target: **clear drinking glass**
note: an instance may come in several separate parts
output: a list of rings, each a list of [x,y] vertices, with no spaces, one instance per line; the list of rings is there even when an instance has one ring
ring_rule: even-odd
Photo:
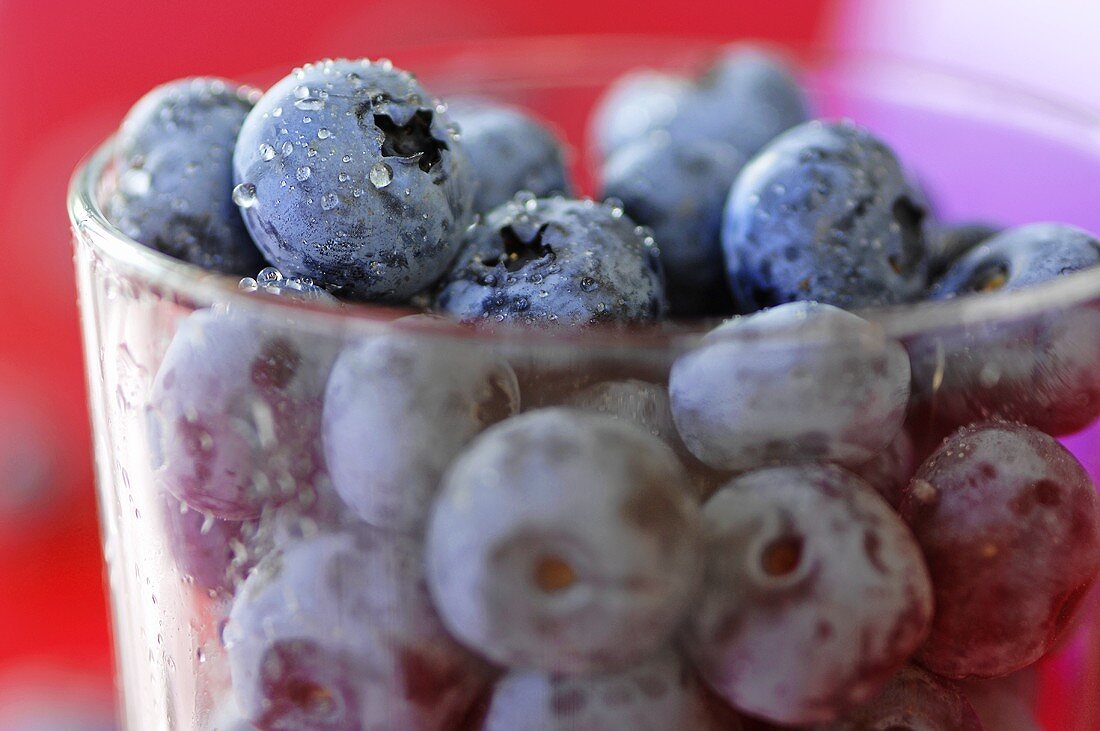
[[[392,337],[416,357],[454,365],[490,357],[508,363],[514,375],[475,395],[475,420],[489,422],[517,407],[523,409],[581,401],[601,409],[598,397],[576,395],[597,383],[634,379],[662,392],[673,361],[698,346],[709,325],[693,323],[660,330],[481,333],[389,308],[333,305],[243,291],[236,280],[202,271],[130,241],[103,217],[99,195],[112,181],[109,140],[76,170],[67,203],[73,227],[103,533],[125,728],[135,731],[252,729],[238,717],[245,692],[234,689],[222,636],[239,578],[279,542],[300,540],[349,520],[322,471],[302,466],[318,457],[301,434],[318,428],[320,387],[333,356],[350,342]],[[820,116],[849,117],[882,135],[912,167],[942,220],[989,220],[1009,225],[1041,220],[1063,221],[1100,232],[1100,117],[993,82],[883,58],[820,55],[805,58],[809,86]],[[914,358],[914,391],[927,393],[923,411],[909,421],[919,443],[954,373],[976,368],[989,388],[1018,386],[1004,398],[1019,398],[1042,369],[1020,364],[1040,332],[1059,356],[1100,369],[1100,274],[1092,270],[1023,292],[862,313],[874,326],[856,339],[834,333],[778,330],[752,341],[761,358],[782,358],[801,348],[874,357],[904,343]],[[414,70],[436,94],[482,94],[523,105],[556,124],[577,151],[585,149],[584,126],[591,107],[608,81],[637,66],[685,68],[714,50],[704,43],[645,39],[570,37],[497,41],[407,51],[394,61]],[[484,666],[467,658],[426,614],[431,602],[420,585],[414,545],[373,567],[369,637],[380,645],[363,698],[305,681],[286,691],[296,703],[335,714],[368,697],[379,728],[459,728],[475,717],[487,683]],[[1033,707],[1053,729],[1100,728],[1100,635],[1088,600],[1084,620],[1019,688],[1020,707]],[[231,448],[213,457],[230,439],[240,439],[256,471],[249,485],[269,501],[259,515],[234,524],[181,508],[162,488],[164,465],[232,457]],[[200,358],[245,352],[244,384],[195,383],[210,391],[200,413],[170,413],[163,403],[167,377],[158,373],[174,341],[189,341]],[[363,432],[365,453],[416,452],[418,433],[404,422]],[[1100,446],[1096,426],[1082,422],[1063,440],[1096,478],[1100,478]],[[519,552],[517,576],[552,584],[571,570],[532,549]],[[643,399],[637,407],[654,432],[676,442],[660,403]],[[710,492],[725,476],[687,459],[695,496]],[[943,363],[944,346],[963,342],[973,362]],[[302,380],[288,398],[268,398],[281,379]],[[578,153],[575,173],[585,191],[589,172]],[[1079,413],[1088,420],[1092,404],[1084,399]],[[180,419],[203,428],[184,434]]]

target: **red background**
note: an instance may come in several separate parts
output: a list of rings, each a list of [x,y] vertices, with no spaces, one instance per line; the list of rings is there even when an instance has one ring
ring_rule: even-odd
[[[33,509],[0,515],[0,671],[31,662],[63,665],[104,679],[110,675],[110,657],[98,535],[95,522],[90,453],[68,228],[63,202],[68,178],[79,159],[114,128],[133,102],[155,84],[186,75],[242,76],[258,70],[287,67],[326,56],[399,55],[403,46],[481,37],[578,33],[656,33],[727,40],[749,36],[798,45],[810,44],[828,24],[829,0],[785,0],[781,2],[706,1],[655,4],[623,1],[562,0],[545,4],[503,0],[394,2],[186,0],[78,2],[74,0],[0,0],[0,66],[6,74],[0,99],[0,262],[6,275],[0,293],[0,464],[29,459],[10,446],[35,431],[30,460],[46,474]],[[0,473],[0,491],[10,488],[18,469]]]

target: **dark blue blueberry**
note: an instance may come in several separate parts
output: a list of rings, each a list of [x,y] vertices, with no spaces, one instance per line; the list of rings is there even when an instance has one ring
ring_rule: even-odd
[[[423,557],[418,541],[398,535],[364,529],[335,533],[323,532],[283,546],[266,556],[244,582],[233,604],[224,634],[235,697],[242,712],[260,731],[353,731],[391,729],[430,731],[453,728],[486,686],[485,668],[448,637],[430,603],[423,577]]]
[[[779,724],[804,725],[830,722],[873,697],[926,638],[932,618],[932,587],[917,544],[903,522],[872,488],[856,476],[836,466],[808,465],[765,469],[737,477],[711,497],[703,509],[707,544],[707,565],[703,592],[695,604],[688,632],[688,649],[704,678],[728,703],[747,713]]]
[[[242,520],[258,516],[266,506],[284,502],[311,487],[324,471],[320,439],[322,395],[338,345],[325,336],[305,334],[292,323],[250,311],[219,307],[195,312],[181,322],[154,379],[147,415],[151,458],[157,482],[190,508],[227,520]]]
[[[475,190],[473,207],[476,212],[485,213],[508,201],[518,192],[527,191],[538,197],[547,197],[553,194],[571,195],[572,187],[568,179],[565,151],[555,134],[546,125],[522,110],[497,104],[481,98],[448,100],[448,112],[459,126],[461,142],[470,163],[470,177]]]
[[[1006,310],[1006,315],[924,332],[907,340],[913,366],[915,399],[911,421],[917,429],[942,437],[959,426],[992,417],[1027,423],[1055,436],[1078,431],[1094,421],[1100,412],[1100,310],[1093,307],[1078,307],[1062,310],[1046,310],[1032,314],[1014,314],[1016,310]],[[1055,224],[1035,224],[1007,231],[991,238],[960,258],[933,287],[932,296],[940,300],[982,292],[1015,292],[1100,263],[1100,242],[1078,228]]]
[[[931,293],[933,299],[945,299],[969,294],[999,291],[1014,291],[1100,264],[1100,242],[1087,232],[1070,225],[1049,223],[1037,223],[1009,230],[987,239],[956,260],[952,266],[934,283]]]
[[[650,236],[613,205],[561,198],[536,199],[522,194],[496,209],[468,231],[460,255],[444,279],[436,300],[436,309],[462,321],[474,323],[512,323],[543,326],[561,326],[650,321],[660,318],[667,309],[659,253]]]
[[[933,281],[942,276],[958,259],[1000,233],[1004,229],[984,223],[964,223],[951,225],[946,224],[934,227],[929,236],[929,246],[931,259],[930,274]]]
[[[690,480],[671,449],[659,439],[622,420],[561,408],[532,411],[485,430],[447,471],[427,532],[428,579],[436,605],[451,633],[492,660],[510,667],[568,674],[610,672],[642,660],[665,645],[686,614],[700,578],[698,508],[690,493]]]
[[[280,271],[273,267],[265,267],[254,277],[245,277],[239,282],[240,289],[249,292],[260,292],[268,295],[286,297],[306,302],[322,302],[330,304],[337,304],[338,300],[322,288],[315,285],[310,278],[290,277],[284,277]]]
[[[741,727],[736,721],[720,724],[710,699],[683,659],[669,648],[653,657],[619,672],[576,677],[520,670],[510,673],[497,682],[486,718],[480,727],[481,731],[562,731],[626,729],[633,731],[736,731]]]
[[[235,140],[259,92],[221,79],[199,78],[176,81],[156,88],[136,104],[124,121],[115,143],[115,163],[119,180],[105,203],[106,216],[126,235],[156,250],[212,271],[241,275],[258,270],[267,264],[247,232],[231,194],[234,187],[232,161]]]
[[[332,292],[354,299],[404,301],[437,280],[453,257],[468,219],[471,193],[465,158],[456,142],[456,133],[430,96],[411,75],[385,62],[339,60],[307,65],[277,83],[262,97],[241,128],[233,161],[237,185],[233,192],[255,241],[270,261],[288,276],[309,277]]]
[[[713,468],[740,471],[777,463],[832,461],[855,467],[867,462],[889,445],[902,427],[909,395],[910,363],[901,344],[883,338],[875,327],[858,316],[828,305],[799,301],[729,321],[707,335],[698,348],[681,356],[672,366],[669,383],[672,411],[678,431],[693,455]]]
[[[327,462],[336,490],[362,520],[382,528],[413,530],[423,528],[443,471],[477,433],[519,411],[519,389],[513,369],[501,358],[475,345],[407,334],[372,336],[345,349],[335,363],[327,386],[323,419],[323,437]]]
[[[660,248],[671,314],[681,316],[729,315],[734,310],[727,280],[720,238],[724,205],[730,188],[746,159],[733,148],[718,142],[703,140],[675,142],[667,135],[654,134],[616,150],[603,168],[603,196],[621,201],[626,212],[635,222],[650,227]]]
[[[956,685],[913,665],[903,668],[890,680],[879,694],[862,706],[835,723],[813,727],[817,731],[899,731],[911,729],[923,731],[1010,731],[1009,727],[983,725],[971,704]]]
[[[655,130],[664,130],[677,142],[704,141],[729,144],[748,159],[776,136],[810,118],[808,102],[796,79],[781,58],[760,48],[746,44],[734,44],[725,49],[702,76],[689,80],[655,72],[633,72],[612,85],[595,111],[592,132],[598,152],[606,156]]]
[[[849,309],[912,302],[925,294],[929,262],[926,240],[926,213],[920,192],[912,187],[891,149],[866,131],[848,123],[810,122],[781,135],[743,169],[731,191],[725,213],[722,238],[731,285],[738,304],[746,311],[796,300],[813,300]]]
[[[970,426],[951,436],[920,468],[902,498],[900,513],[909,525],[926,558],[935,589],[936,612],[930,636],[917,655],[921,666],[948,678],[987,678],[1005,675],[1036,662],[1053,647],[1072,620],[1100,567],[1100,506],[1095,487],[1082,465],[1055,439],[1027,426],[1005,423],[989,423]]]

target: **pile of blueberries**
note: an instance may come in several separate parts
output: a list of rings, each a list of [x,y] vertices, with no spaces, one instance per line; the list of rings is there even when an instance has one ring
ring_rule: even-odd
[[[473,97],[442,103],[389,61],[325,61],[298,69],[264,93],[211,78],[179,81],[154,90],[130,112],[115,143],[114,184],[103,202],[108,217],[134,240],[204,268],[239,276],[252,297],[280,296],[336,307],[347,301],[408,305],[423,310],[349,342],[231,305],[198,310],[182,321],[151,387],[148,437],[167,537],[182,575],[227,611],[221,640],[241,727],[266,731],[734,729],[980,729],[1006,707],[1026,670],[1059,645],[1100,567],[1100,507],[1091,478],[1058,440],[1100,417],[1100,307],[971,324],[894,342],[860,310],[1023,289],[1100,263],[1100,241],[1075,227],[1044,222],[1012,229],[937,224],[925,195],[888,146],[851,122],[812,121],[804,93],[781,60],[754,47],[731,46],[698,78],[639,70],[612,85],[591,124],[603,202],[573,198],[564,147],[547,126],[524,111]],[[493,347],[493,338],[426,337],[420,328],[443,316],[478,332],[525,326],[554,333],[708,317],[729,318],[660,373],[543,364]]]

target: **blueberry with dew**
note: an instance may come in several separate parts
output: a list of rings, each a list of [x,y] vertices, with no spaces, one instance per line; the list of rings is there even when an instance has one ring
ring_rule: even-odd
[[[812,300],[849,309],[914,302],[923,296],[928,283],[927,214],[920,192],[910,184],[902,167],[888,146],[865,130],[851,124],[814,121],[794,128],[774,140],[742,170],[731,190],[725,209],[722,238],[729,279],[737,303],[744,312],[797,300]]]
[[[427,530],[428,581],[444,622],[456,637],[491,660],[508,667],[571,675],[614,671],[633,664],[664,646],[685,616],[700,578],[698,507],[690,494],[689,479],[670,448],[657,438],[623,421],[560,407],[529,412],[503,422],[481,434],[447,472]]]
[[[675,651],[667,649],[644,661],[617,672],[579,677],[570,677],[529,670],[512,671],[497,682],[481,731],[574,731],[578,729],[630,729],[638,731],[668,731],[672,729],[691,729],[695,731],[736,731],[741,726],[733,717],[719,718],[713,703],[684,661]]]
[[[669,383],[672,411],[679,433],[693,454],[712,468],[741,471],[770,464],[823,461],[859,466],[887,447],[901,429],[909,396],[910,366],[904,349],[862,318],[828,305],[800,301],[729,321],[708,334],[697,348],[681,356],[672,367]]]
[[[252,236],[268,260],[289,276],[309,277],[337,294],[356,300],[405,301],[437,280],[454,256],[468,221],[472,191],[464,154],[447,117],[413,76],[386,61],[342,60],[305,65],[270,88],[247,117],[238,138],[233,161],[236,184],[234,195]]]
[[[521,191],[526,191],[538,197],[548,197],[555,194],[570,196],[572,189],[566,166],[567,157],[562,143],[548,126],[526,111],[479,98],[448,99],[448,112],[459,126],[462,144],[469,161],[471,184],[474,188],[473,208],[476,212],[485,213],[508,201]]]
[[[389,729],[432,731],[454,727],[488,684],[486,669],[447,635],[432,607],[423,579],[422,550],[414,539],[361,527],[353,531],[325,533],[288,543],[265,557],[245,581],[233,604],[224,633],[234,694],[243,715],[261,731],[381,731]]]
[[[494,210],[468,231],[460,254],[443,280],[435,304],[437,310],[467,323],[508,323],[541,327],[643,322],[659,319],[667,308],[658,249],[650,236],[613,205],[561,198],[536,199],[522,194]]]
[[[704,507],[707,565],[702,595],[695,603],[688,631],[688,651],[707,683],[738,710],[776,723],[798,725],[832,722],[873,697],[924,641],[932,619],[932,587],[918,546],[903,522],[872,488],[854,475],[832,464],[768,468],[737,477],[711,497]]]
[[[632,220],[650,228],[660,247],[671,314],[676,316],[728,315],[734,311],[726,275],[720,237],[724,206],[730,187],[745,161],[744,156],[731,146],[709,140],[674,141],[668,135],[650,135],[616,151],[601,170],[604,197],[618,200]]]
[[[677,142],[706,141],[730,145],[749,159],[776,136],[810,118],[809,105],[805,94],[786,62],[776,54],[752,44],[736,43],[724,48],[705,73],[691,80],[652,72],[633,72],[614,84],[598,105],[592,129],[598,151],[607,158],[626,145],[655,131],[664,132]]]
[[[921,666],[949,678],[986,678],[1005,675],[1032,664],[1046,654],[1067,627],[1100,568],[1100,505],[1091,479],[1077,460],[1053,438],[1021,424],[987,423],[968,427],[951,436],[920,468],[904,495],[899,511],[912,530],[926,558],[935,589],[936,613],[930,636],[916,657]]]
[[[337,492],[361,519],[379,527],[413,531],[423,526],[444,470],[474,436],[491,425],[519,411],[519,390],[514,371],[503,358],[470,343],[446,342],[405,332],[368,337],[347,347],[336,360],[326,390],[323,420],[323,437],[328,467]]]
[[[305,333],[292,321],[235,308],[217,307],[196,311],[181,322],[154,378],[147,415],[152,466],[156,483],[191,508],[226,520],[243,520],[259,516],[264,507],[288,501],[314,484],[324,471],[320,438],[322,398],[329,371],[339,345],[329,335]]]
[[[914,368],[914,420],[917,427],[942,436],[965,424],[992,418],[1024,422],[1055,436],[1076,432],[1092,423],[1100,413],[1100,311],[1093,306],[1027,313],[1014,310],[1002,316],[927,331],[909,338],[908,347]],[[995,235],[958,260],[935,284],[931,292],[934,299],[947,299],[993,292],[1021,292],[1033,286],[1100,264],[1100,241],[1078,228],[1060,224],[1031,224]]]
[[[126,235],[151,248],[203,268],[224,273],[241,275],[261,269],[266,263],[246,229],[232,197],[233,183],[232,156],[239,130],[260,92],[217,78],[191,78],[168,83],[151,91],[134,106],[123,122],[115,142],[114,159],[118,182],[105,201],[105,215]]]
[[[899,671],[878,695],[837,722],[823,726],[813,727],[819,731],[898,731],[908,729],[923,731],[982,731],[986,729],[972,706],[958,687],[916,666],[909,665]],[[989,727],[991,731],[1009,731],[1000,727]]]

